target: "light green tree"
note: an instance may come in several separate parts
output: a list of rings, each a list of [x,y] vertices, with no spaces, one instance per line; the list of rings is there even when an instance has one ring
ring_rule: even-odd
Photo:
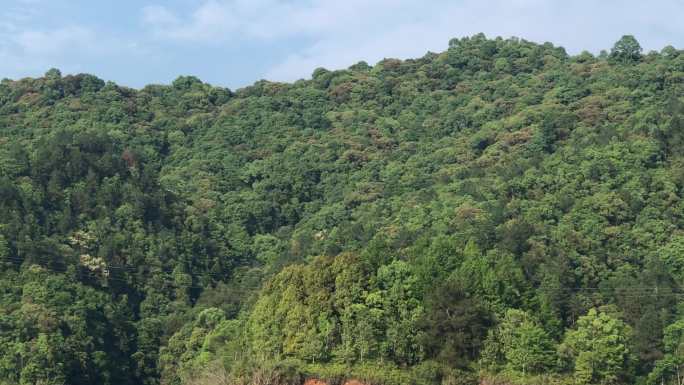
[[[576,329],[567,331],[563,342],[559,348],[559,353],[571,363],[576,381],[581,384],[612,384],[617,383],[629,373],[631,361],[630,352],[628,345],[628,341],[631,334],[631,328],[622,321],[606,312],[592,308],[587,315],[578,318]]]
[[[684,384],[684,320],[678,320],[664,329],[663,340],[663,357],[656,362],[653,369],[648,377],[648,383],[651,384],[671,383],[679,385]]]
[[[509,309],[499,329],[500,339],[503,346],[503,352],[507,368],[524,373],[540,373],[552,366],[554,359],[554,345],[552,340],[543,328],[541,328],[535,318],[523,311],[516,309]]]
[[[543,373],[553,366],[555,361],[555,350],[554,341],[540,325],[536,318],[524,311],[516,309],[509,309],[497,327],[489,331],[481,356],[480,363],[489,370],[498,371],[504,368],[511,371],[525,374],[532,374]]]

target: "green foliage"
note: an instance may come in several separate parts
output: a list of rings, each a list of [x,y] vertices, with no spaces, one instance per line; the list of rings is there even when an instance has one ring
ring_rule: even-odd
[[[435,359],[439,361],[462,369],[467,368],[470,361],[477,358],[488,328],[492,325],[492,318],[479,298],[468,293],[458,281],[448,280],[436,288],[426,299],[426,310],[422,325],[423,331],[422,335],[427,357]]]
[[[588,313],[578,319],[576,329],[567,332],[559,349],[560,355],[570,360],[573,367],[576,380],[583,384],[592,384],[596,383],[607,384],[616,383],[630,375],[630,353],[628,343],[631,331],[630,327],[618,319],[604,311],[599,311],[591,308]]]
[[[417,340],[418,322],[422,314],[422,307],[416,295],[416,280],[407,264],[399,261],[380,267],[376,273],[365,271],[355,256],[342,254],[334,259],[320,258],[307,267],[295,265],[286,268],[276,276],[256,303],[250,317],[251,340],[255,351],[267,358],[291,357],[312,363],[332,360],[350,364],[372,360],[388,360],[400,365],[409,365],[418,362],[422,354]]]
[[[623,35],[621,39],[617,41],[611,50],[610,57],[614,60],[624,63],[637,62],[641,57],[642,48],[634,36],[630,35]]]
[[[316,374],[335,383],[352,376],[377,384],[446,384],[506,381],[513,383],[611,383],[680,381],[681,287],[684,282],[682,197],[684,174],[684,54],[672,47],[644,55],[634,37],[624,36],[609,54],[569,56],[562,47],[480,35],[450,40],[448,50],[409,60],[386,59],[372,66],[362,62],[343,70],[316,69],[311,79],[290,84],[262,81],[234,92],[188,76],[135,91],[85,74],[67,75],[51,69],[43,78],[0,81],[0,382],[89,384],[294,383]],[[606,305],[619,310],[620,317],[593,309]]]
[[[684,323],[681,319],[675,322],[664,329],[663,345],[664,345],[663,351],[664,355],[659,360],[655,362],[653,370],[649,374],[647,380],[648,384],[671,383],[679,384],[682,380],[682,370],[684,370]]]
[[[505,316],[496,329],[491,330],[485,343],[485,348],[482,354],[482,362],[496,370],[501,363],[506,369],[522,373],[523,377],[527,374],[544,374],[555,366],[555,344],[548,334],[531,315],[526,312],[515,309],[509,309]]]

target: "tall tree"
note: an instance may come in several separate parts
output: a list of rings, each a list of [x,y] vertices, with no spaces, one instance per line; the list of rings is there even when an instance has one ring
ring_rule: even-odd
[[[630,327],[605,311],[592,308],[587,314],[578,319],[576,328],[567,332],[562,343],[559,348],[560,355],[568,359],[576,379],[580,384],[615,384],[629,378],[632,360],[629,348]]]

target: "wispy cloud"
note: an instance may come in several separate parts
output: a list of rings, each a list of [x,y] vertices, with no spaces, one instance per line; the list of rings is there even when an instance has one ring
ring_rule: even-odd
[[[152,6],[147,6],[142,9],[143,17],[144,22],[161,30],[172,27],[175,28],[180,24],[180,19],[166,7],[158,5],[150,5]]]
[[[143,21],[151,30],[157,38],[185,41],[221,42],[228,38],[229,34],[244,26],[239,20],[238,10],[230,4],[213,1],[209,1],[196,8],[187,18],[182,18],[170,9],[160,5],[147,6],[143,8]]]
[[[402,0],[379,0],[371,2],[359,0],[335,1],[319,0],[309,1],[255,0],[210,0],[203,3],[184,17],[165,6],[155,5],[144,7],[142,13],[143,21],[157,37],[170,39],[196,41],[207,43],[215,43],[233,39],[280,39],[294,36],[324,34],[359,27],[368,28],[374,26],[379,27],[377,16],[382,13],[385,20],[389,15],[402,16],[394,21],[399,23],[404,15],[397,15],[394,11],[404,8],[413,2]],[[440,3],[444,0],[435,0]]]
[[[146,7],[143,14],[146,25],[157,38],[198,43],[219,44],[229,41],[258,40],[287,42],[289,38],[307,42],[273,65],[264,75],[274,80],[292,80],[307,76],[317,67],[341,68],[362,60],[373,62],[386,57],[411,57],[423,55],[427,50],[444,50],[450,38],[484,32],[490,36],[516,36],[540,42],[549,41],[566,46],[572,53],[585,49],[596,51],[608,47],[622,34],[632,32],[652,45],[682,37],[684,30],[680,23],[672,23],[671,15],[684,13],[684,2],[677,0],[663,0],[654,5],[635,0],[608,0],[599,2],[591,0],[564,1],[556,0],[463,0],[459,1],[433,0],[428,2],[403,0],[348,0],[344,1],[320,0],[287,1],[277,0],[210,0],[202,3],[185,17],[164,6]]]
[[[95,34],[89,29],[79,26],[67,26],[49,30],[23,30],[12,36],[11,40],[15,42],[22,51],[28,54],[35,55],[53,55],[75,50],[95,47]]]
[[[447,47],[449,39],[483,32],[489,36],[515,36],[539,42],[550,41],[576,53],[584,49],[594,52],[608,48],[624,33],[634,34],[646,49],[660,49],[668,43],[681,48],[684,44],[684,25],[674,16],[684,14],[684,0],[659,0],[655,2],[635,0],[343,0],[119,0],[115,3],[84,0],[5,0],[0,8],[0,76],[17,77],[40,74],[50,67],[60,67],[64,72],[87,71],[131,85],[141,86],[149,82],[168,82],[178,75],[192,73],[208,81],[233,87],[245,85],[260,77],[283,81],[289,81],[309,76],[316,67],[343,68],[362,60],[373,63],[386,57],[408,58],[421,56],[427,51],[441,51]]]
[[[132,42],[102,34],[97,29],[74,22],[55,23],[50,12],[42,6],[43,0],[16,0],[0,11],[0,76],[22,77],[28,75],[38,76],[51,67],[59,67],[66,72],[74,72],[89,71],[84,62],[100,59],[104,62],[107,58],[122,52],[129,55],[139,50]]]
[[[299,52],[294,53],[272,68],[267,74],[267,78],[290,80],[306,76],[316,67],[342,68],[363,59],[372,62],[388,57],[406,58],[420,56],[429,50],[440,51],[446,48],[449,39],[484,32],[491,37],[498,36],[508,37],[515,36],[539,42],[549,41],[566,47],[571,52],[578,52],[585,49],[596,52],[607,48],[623,34],[635,34],[651,48],[662,48],[669,40],[671,44],[684,33],[684,26],[680,23],[667,22],[668,14],[683,14],[684,2],[673,0],[659,2],[661,8],[631,0],[594,2],[587,0],[570,2],[534,0],[464,0],[457,2],[414,2],[403,4],[397,11],[405,15],[415,15],[398,23],[392,22],[396,15],[384,13],[382,8],[372,9],[358,17],[374,21],[382,28],[347,30],[343,33],[339,28],[323,29],[320,38],[313,44]],[[671,26],[668,34],[662,28],[659,34],[654,33],[656,26]],[[342,28],[349,21],[341,19]]]

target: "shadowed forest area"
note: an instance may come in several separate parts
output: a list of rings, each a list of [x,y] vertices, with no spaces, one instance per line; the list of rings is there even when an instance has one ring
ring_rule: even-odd
[[[262,81],[235,91],[206,84],[194,77],[178,77],[172,84],[130,89],[84,74],[63,76],[56,68],[37,79],[3,80],[0,84],[0,384],[144,385],[221,384],[300,384],[313,377],[335,385],[354,378],[368,385],[565,384],[683,384],[684,376],[684,52],[669,46],[658,52],[643,52],[635,38],[626,35],[605,53],[569,56],[562,47],[516,39],[489,39],[481,35],[451,40],[446,51],[408,60],[386,59],[372,66],[362,62],[340,71],[317,69],[310,79],[287,84]]]

